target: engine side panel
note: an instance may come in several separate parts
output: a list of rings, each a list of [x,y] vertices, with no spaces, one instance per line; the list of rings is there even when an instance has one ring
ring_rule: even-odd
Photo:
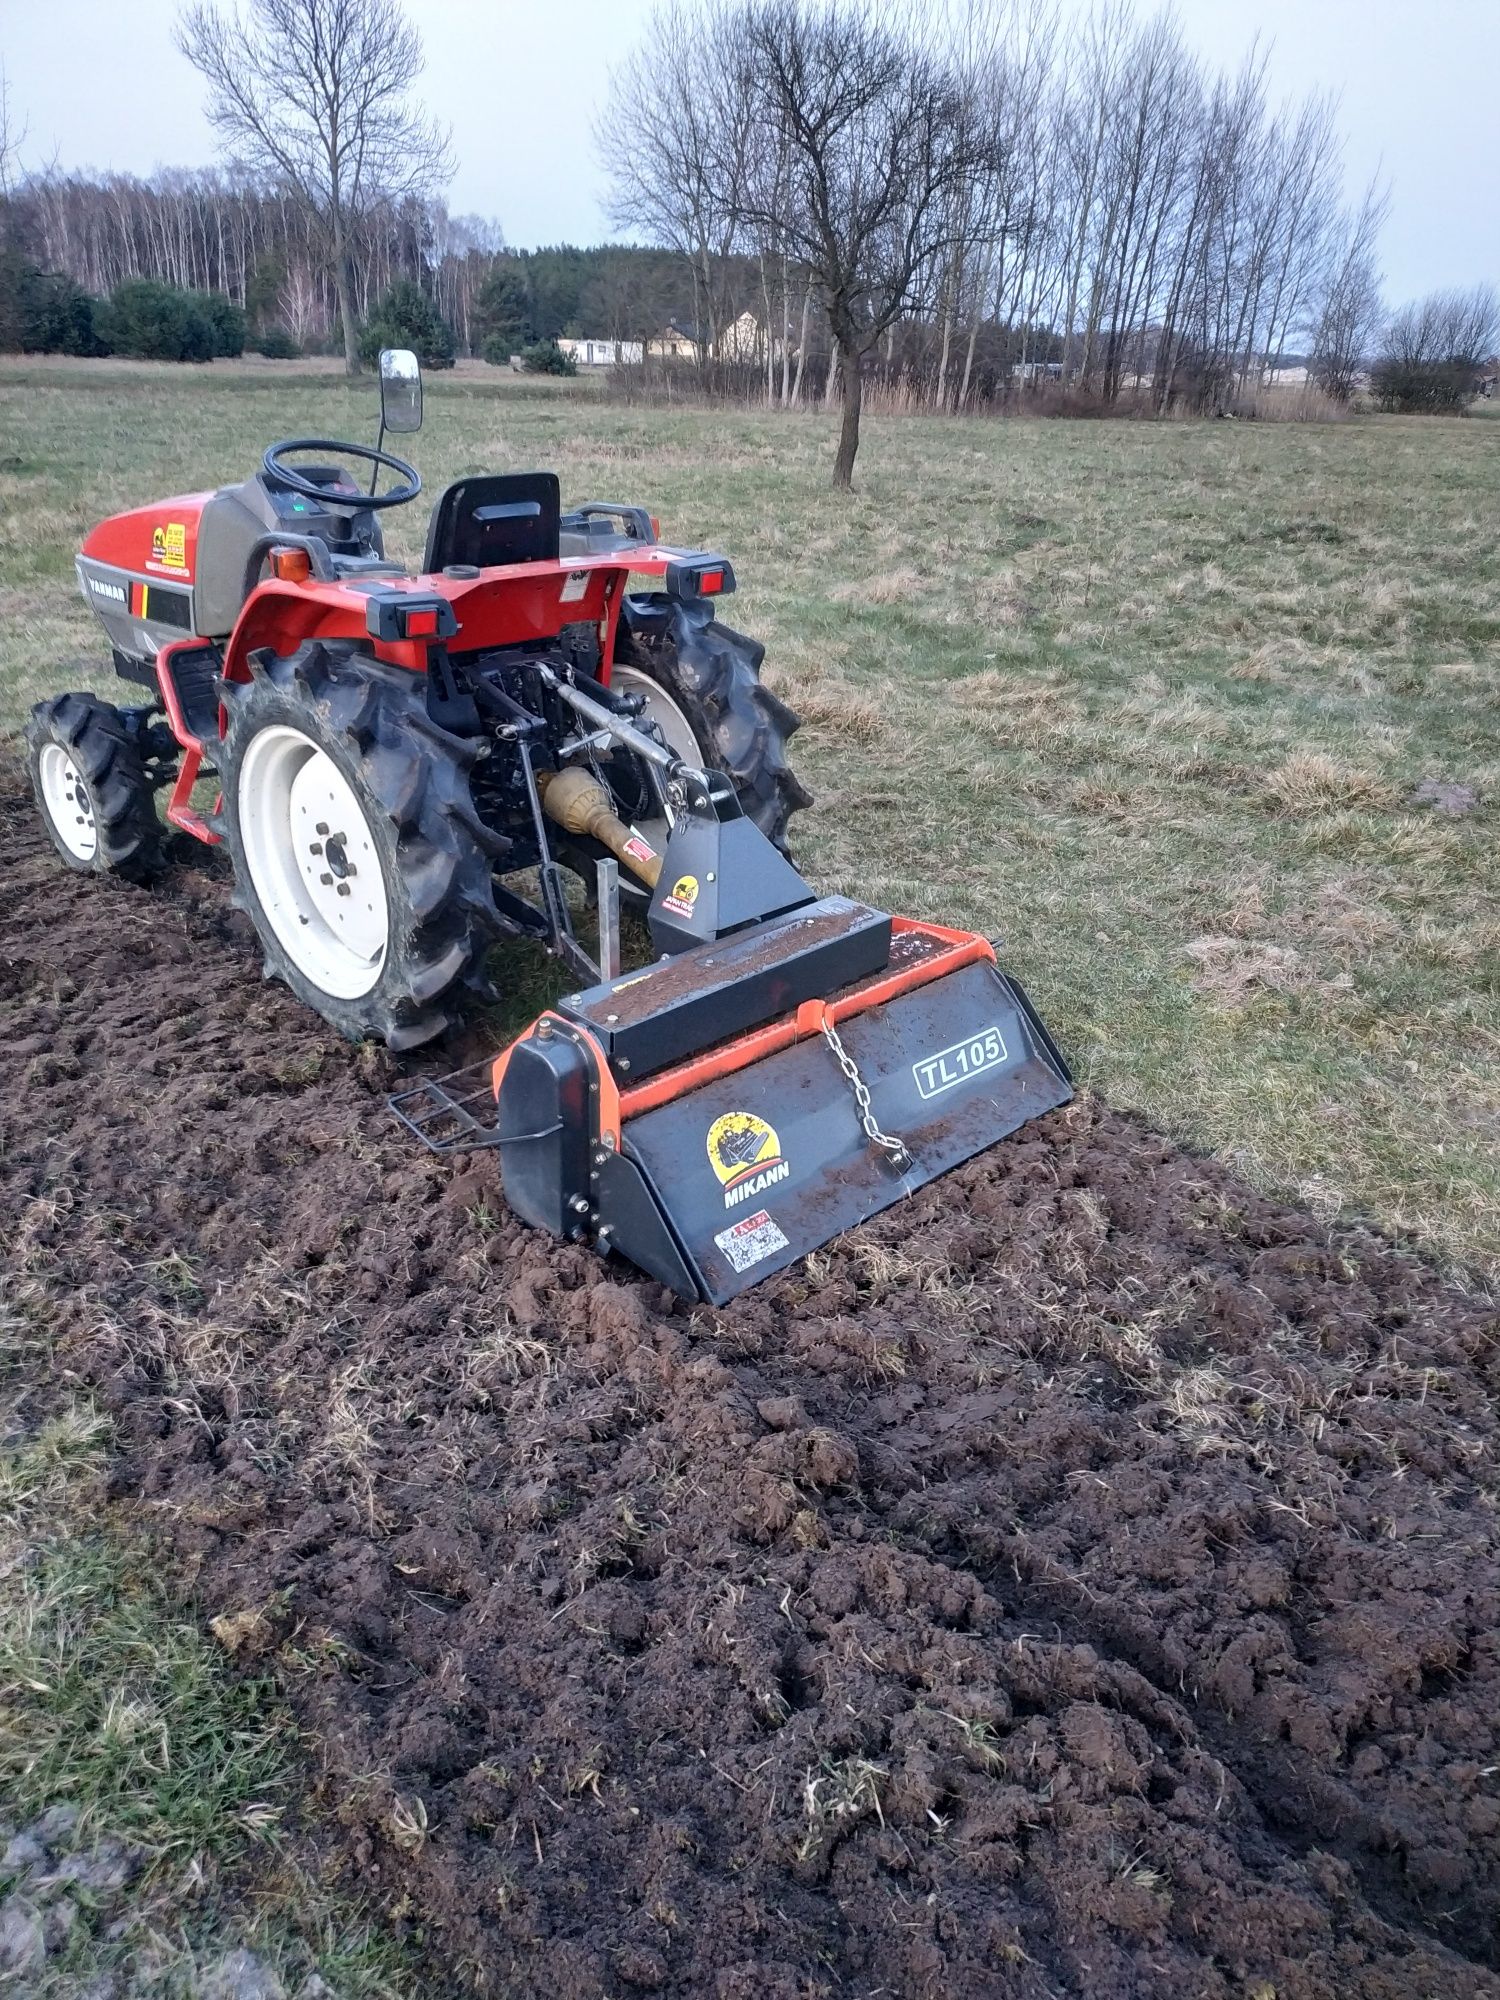
[[[200,493],[175,497],[106,519],[89,534],[75,562],[80,590],[100,620],[114,652],[124,660],[148,666],[161,646],[196,633],[195,579],[201,512],[212,496]]]

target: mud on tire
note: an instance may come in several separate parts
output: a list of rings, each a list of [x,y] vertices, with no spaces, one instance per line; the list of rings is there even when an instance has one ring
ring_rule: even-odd
[[[163,829],[155,808],[153,788],[146,775],[137,738],[117,708],[91,693],[70,692],[35,705],[25,728],[28,775],[49,836],[65,863],[79,872],[115,874],[136,882],[148,880],[160,863]],[[65,766],[85,788],[77,819],[81,839],[72,845],[53,815],[44,769],[61,776]],[[90,852],[82,829],[91,822],[93,844]]]
[[[483,988],[482,957],[501,928],[492,893],[491,870],[509,843],[479,822],[467,777],[481,746],[442,730],[426,713],[424,679],[378,662],[354,642],[311,641],[286,657],[264,651],[252,656],[250,682],[221,684],[228,726],[222,754],[223,806],[218,823],[235,868],[234,900],[251,918],[265,951],[265,976],[276,977],[350,1039],[380,1039],[395,1050],[415,1047],[442,1032],[455,1017],[464,988]],[[278,725],[297,731],[328,758],[353,795],[374,847],[385,896],[387,920],[379,972],[366,991],[345,998],[328,991],[289,953],[263,903],[247,851],[242,775],[255,738]]]
[[[616,660],[651,677],[674,699],[691,726],[708,767],[726,772],[734,781],[743,811],[785,854],[791,813],[810,805],[813,800],[789,766],[786,745],[801,723],[795,712],[760,682],[765,646],[714,619],[709,605],[652,594],[625,598],[616,647]]]

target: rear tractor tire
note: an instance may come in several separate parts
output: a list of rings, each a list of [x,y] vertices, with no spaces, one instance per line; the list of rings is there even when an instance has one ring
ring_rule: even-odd
[[[159,865],[163,833],[137,735],[117,707],[91,694],[74,691],[35,705],[25,729],[29,778],[48,833],[66,865],[80,872],[117,875],[135,882],[147,881]]]
[[[311,641],[288,656],[255,654],[250,682],[221,685],[228,726],[221,759],[223,806],[218,824],[234,866],[236,903],[250,916],[265,952],[265,968],[351,1040],[379,1039],[398,1051],[426,1042],[452,1024],[463,989],[482,986],[482,958],[501,927],[492,892],[492,868],[509,843],[479,822],[467,777],[480,746],[440,729],[427,714],[423,678],[380,663],[356,643]]]
[[[657,721],[670,748],[703,767],[725,773],[733,780],[742,810],[785,855],[790,814],[813,802],[789,765],[787,745],[801,723],[795,712],[760,682],[765,646],[714,619],[709,604],[653,594],[625,599],[610,684],[617,692],[644,696],[644,717]]]

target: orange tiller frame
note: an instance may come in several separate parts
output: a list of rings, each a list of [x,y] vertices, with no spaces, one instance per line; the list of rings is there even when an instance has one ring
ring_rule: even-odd
[[[881,976],[834,1000],[806,1000],[791,1014],[718,1045],[621,1092],[614,1081],[601,1045],[579,1023],[547,1011],[497,1057],[492,1070],[492,1087],[497,1100],[513,1048],[533,1035],[541,1020],[550,1020],[588,1047],[597,1074],[600,1140],[619,1148],[622,1123],[823,1032],[823,1027],[858,1015],[976,962],[995,962],[995,948],[982,936],[896,915],[892,920],[893,934],[918,934],[941,941],[945,949],[916,964]]]

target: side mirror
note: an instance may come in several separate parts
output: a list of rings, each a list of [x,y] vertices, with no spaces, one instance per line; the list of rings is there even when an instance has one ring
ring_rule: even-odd
[[[423,401],[420,365],[414,351],[402,349],[382,349],[379,358],[382,431],[394,434],[412,433],[420,429],[423,418]]]

